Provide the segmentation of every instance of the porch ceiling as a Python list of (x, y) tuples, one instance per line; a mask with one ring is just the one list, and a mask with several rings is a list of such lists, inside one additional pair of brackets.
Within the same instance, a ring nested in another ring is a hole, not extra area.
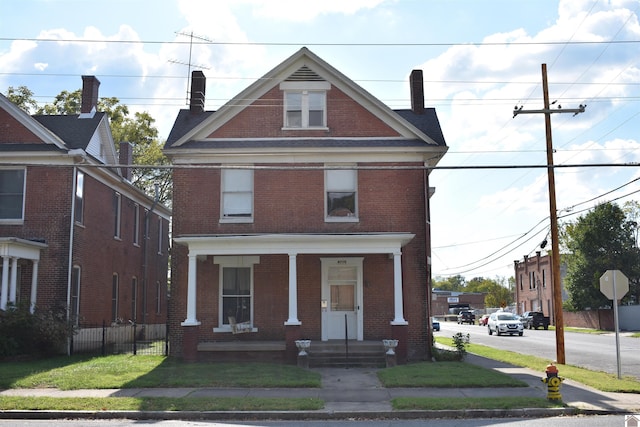
[(189, 255), (201, 256), (208, 255), (280, 254), (359, 254), (386, 253), (390, 254), (400, 252), (401, 248), (414, 238), (416, 234), (406, 233), (365, 233), (361, 234), (266, 234), (244, 235), (211, 235), (183, 236), (174, 238), (175, 242), (189, 247)]

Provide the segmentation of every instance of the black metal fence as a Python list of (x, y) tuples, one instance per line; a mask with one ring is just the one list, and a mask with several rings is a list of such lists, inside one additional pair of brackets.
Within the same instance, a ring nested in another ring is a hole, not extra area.
[(169, 355), (168, 324), (151, 324), (141, 325), (131, 322), (127, 324), (108, 324), (104, 321), (101, 325), (93, 324), (80, 324), (76, 332), (72, 337), (70, 343), (70, 354), (92, 354), (101, 355), (122, 354), (145, 355)]

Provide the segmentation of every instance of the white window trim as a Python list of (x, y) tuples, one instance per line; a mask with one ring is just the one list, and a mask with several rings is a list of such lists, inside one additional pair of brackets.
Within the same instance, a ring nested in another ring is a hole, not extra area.
[(254, 223), (255, 209), (254, 203), (255, 193), (255, 173), (252, 169), (248, 169), (251, 173), (251, 213), (249, 216), (227, 217), (224, 216), (224, 204), (225, 182), (224, 184), (225, 176), (224, 172), (228, 169), (222, 169), (220, 176), (220, 216), (219, 223), (223, 224), (226, 223)]
[[(213, 332), (224, 333), (232, 333), (231, 325), (224, 325), (222, 308), (223, 304), (222, 283), (223, 285), (223, 268), (228, 267), (228, 268), (245, 267), (250, 268), (250, 285), (251, 305), (250, 309), (252, 325), (253, 325), (254, 315), (254, 303), (255, 299), (254, 290), (254, 265), (260, 263), (260, 256), (214, 256), (214, 264), (219, 265), (218, 292), (218, 327), (213, 327)], [(257, 327), (252, 327), (251, 332), (258, 332)]]
[[(77, 171), (75, 189), (74, 196), (76, 200), (74, 207), (75, 210), (74, 215), (74, 220), (75, 224), (82, 225), (84, 224), (84, 209), (85, 201), (84, 190), (84, 186), (86, 177), (83, 171)], [(81, 200), (81, 205), (78, 207), (77, 199)], [(80, 216), (79, 220), (75, 217)]]
[(25, 217), (26, 195), (27, 170), (26, 168), (7, 167), (9, 168), (1, 168), (0, 170), (21, 170), (24, 172), (23, 179), (22, 201), (21, 218), (8, 218), (4, 219), (0, 218), (0, 225), (23, 225)]
[[(332, 170), (336, 170), (343, 169), (349, 166), (357, 166), (354, 164), (342, 164), (338, 165), (334, 164), (327, 164), (324, 174), (324, 212), (325, 222), (359, 222), (359, 215), (358, 192), (358, 170), (354, 168), (353, 170), (355, 174), (355, 209), (354, 216), (349, 217), (329, 216), (327, 209), (328, 202), (327, 197), (328, 192), (327, 183), (328, 179), (327, 174)], [(336, 169), (331, 169), (332, 166), (336, 167)]]
[[(328, 112), (326, 92), (331, 89), (331, 83), (324, 81), (308, 81), (306, 82), (282, 82), (279, 89), (283, 91), (283, 125), (282, 130), (328, 130), (327, 121)], [(287, 100), (286, 93), (302, 93), (302, 121), (300, 127), (295, 127), (287, 126)], [(309, 107), (308, 92), (315, 92), (324, 94), (323, 105), (324, 112), (323, 117), (323, 124), (319, 126), (309, 126)]]

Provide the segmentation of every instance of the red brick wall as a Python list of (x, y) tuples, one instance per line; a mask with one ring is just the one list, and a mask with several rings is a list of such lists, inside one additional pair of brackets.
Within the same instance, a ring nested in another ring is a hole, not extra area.
[[(177, 169), (174, 173), (174, 236), (201, 234), (283, 233), (409, 232), (417, 235), (402, 251), (404, 314), (409, 323), (408, 338), (409, 359), (415, 360), (424, 357), (426, 350), (427, 317), (426, 312), (427, 296), (424, 187), (422, 170), (359, 170), (358, 175), (359, 223), (328, 223), (324, 221), (324, 171), (256, 170), (254, 177), (254, 222), (250, 224), (220, 224), (220, 172), (216, 169)], [(197, 318), (202, 324), (199, 328), (199, 341), (232, 339), (283, 340), (285, 336), (284, 323), (288, 317), (288, 257), (284, 254), (275, 256), (260, 255), (260, 264), (254, 270), (255, 289), (254, 322), (260, 333), (240, 335), (214, 334), (212, 330), (218, 324), (218, 266), (214, 265), (212, 257), (198, 261), (198, 293)], [(364, 338), (374, 340), (391, 337), (391, 322), (394, 318), (393, 295), (393, 260), (386, 255), (361, 254), (364, 258)], [(297, 258), (298, 304), (298, 318), (302, 323), (300, 334), (305, 338), (320, 339), (320, 256), (300, 254)], [(185, 320), (188, 264), (186, 247), (175, 245), (172, 256), (172, 306), (170, 310), (172, 351), (179, 356), (183, 330), (179, 323)]]
[[(137, 323), (160, 323), (166, 319), (166, 293), (162, 292), (161, 314), (156, 313), (156, 298), (157, 292), (156, 281), (160, 280), (165, 290), (168, 258), (167, 236), (168, 232), (168, 223), (164, 220), (163, 233), (165, 241), (161, 255), (158, 255), (158, 216), (152, 213), (150, 217), (147, 264), (146, 309), (146, 320), (143, 315), (144, 287), (144, 207), (139, 207), (140, 223), (138, 245), (133, 244), (135, 202), (121, 195), (121, 211), (120, 238), (114, 238), (114, 211), (113, 204), (114, 190), (85, 173), (84, 224), (75, 226), (74, 265), (79, 265), (82, 271), (80, 303), (81, 316), (88, 322), (111, 321), (113, 273), (118, 273), (119, 280), (118, 317), (126, 321), (133, 320), (132, 305), (133, 292), (132, 287), (133, 278), (137, 278)], [(98, 246), (95, 242), (101, 242)]]
[(344, 93), (334, 86), (327, 93), (327, 124), (328, 130), (283, 130), (283, 92), (276, 86), (259, 99), (254, 101), (251, 106), (247, 107), (219, 129), (213, 132), (209, 137), (214, 138), (257, 138), (298, 137), (302, 138), (313, 137), (396, 137), (398, 133)]
[[(72, 174), (69, 169), (62, 168), (28, 167), (26, 170), (25, 209), (23, 225), (0, 225), (0, 236), (8, 236), (26, 239), (39, 239), (44, 240), (48, 247), (41, 251), (38, 276), (38, 296), (37, 303), (39, 307), (44, 308), (66, 306), (68, 254), (70, 195), (69, 185), (72, 180)], [(30, 298), (32, 263), (26, 260), (20, 260), (21, 270), (20, 296), (22, 301), (28, 302)]]
[(0, 109), (0, 143), (32, 143), (41, 142), (41, 140), (16, 120), (4, 109)]
[[(120, 274), (120, 314), (126, 320), (131, 316), (131, 277), (138, 277), (138, 321), (142, 314), (143, 265), (142, 248), (133, 245), (133, 202), (122, 196), (122, 209), (121, 240), (113, 239), (113, 218), (112, 199), (114, 190), (86, 173), (85, 180), (84, 225), (74, 225), (73, 265), (78, 265), (81, 269), (80, 315), (83, 321), (98, 323), (111, 321), (111, 283), (113, 271)], [(26, 239), (42, 239), (49, 246), (42, 251), (39, 265), (37, 303), (38, 308), (66, 307), (67, 303), (69, 265), (68, 261), (72, 202), (74, 184), (72, 167), (31, 167), (26, 171), (25, 216), (23, 225), (0, 225), (0, 236), (11, 236)], [(152, 215), (149, 241), (147, 323), (165, 322), (167, 309), (166, 291), (168, 252), (168, 221), (163, 222), (164, 249), (162, 255), (158, 255), (157, 215)], [(20, 301), (30, 301), (32, 263), (21, 259)], [(156, 315), (156, 283), (159, 279), (163, 285), (161, 313)], [(141, 234), (144, 221), (144, 210), (141, 206)], [(142, 233), (139, 240), (142, 246)]]

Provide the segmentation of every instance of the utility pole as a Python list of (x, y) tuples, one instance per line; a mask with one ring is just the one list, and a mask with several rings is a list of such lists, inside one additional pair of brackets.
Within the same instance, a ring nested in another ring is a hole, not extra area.
[(546, 144), (549, 196), (550, 218), (552, 246), (552, 265), (554, 318), (556, 329), (556, 361), (560, 364), (565, 364), (564, 325), (563, 319), (561, 286), (560, 267), (559, 240), (555, 187), (555, 180), (553, 164), (553, 151), (551, 121), (551, 114), (556, 113), (573, 113), (574, 116), (585, 111), (586, 105), (581, 105), (576, 109), (562, 109), (560, 105), (555, 109), (550, 109), (546, 64), (542, 64), (542, 79), (544, 108), (541, 110), (523, 110), (522, 106), (514, 108), (514, 118), (519, 114), (536, 114), (541, 113), (545, 115)]

